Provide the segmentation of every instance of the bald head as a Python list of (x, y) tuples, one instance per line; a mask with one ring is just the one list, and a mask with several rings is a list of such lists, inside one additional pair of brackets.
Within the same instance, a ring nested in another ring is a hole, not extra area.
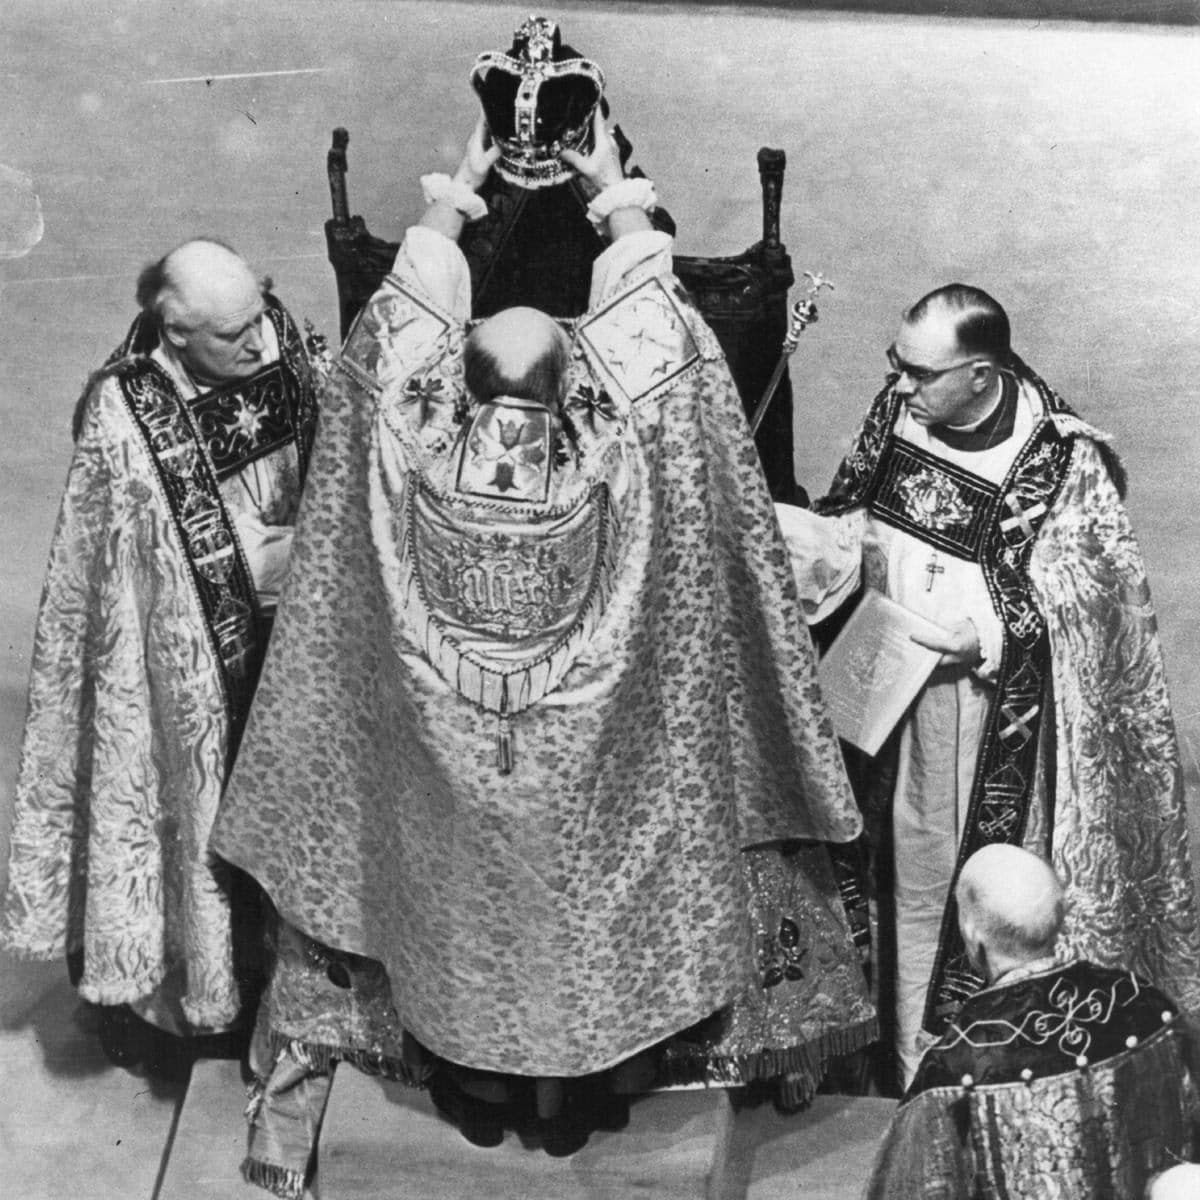
[(527, 307), (514, 307), (499, 312), (476, 327), (464, 345), (464, 372), (467, 389), (477, 402), (486, 402), (498, 396), (507, 396), (539, 402), (550, 408), (556, 407), (564, 395), (570, 358), (570, 342), (563, 330), (554, 320), (539, 310)]
[(170, 344), (185, 367), (203, 384), (216, 384), (254, 374), (262, 364), (265, 347), (262, 329), (264, 307), (263, 286), (242, 257), (226, 244), (211, 239), (197, 239), (184, 243), (144, 270), (138, 280), (137, 299), (143, 310), (157, 321), (161, 336)]
[(245, 260), (226, 244), (214, 239), (194, 239), (182, 244), (157, 261), (148, 265), (140, 274), (137, 286), (137, 301), (141, 308), (161, 320), (168, 319), (173, 323), (194, 324), (210, 318), (214, 314), (229, 311), (246, 298), (248, 290), (257, 293), (260, 289), (258, 283)]
[(186, 243), (170, 253), (164, 261), (164, 275), (167, 285), (163, 298), (165, 321), (191, 326), (235, 319), (259, 306), (261, 290), (258, 281), (243, 258), (230, 248), (214, 241), (198, 240)]
[(1200, 1195), (1200, 1165), (1192, 1163), (1180, 1163), (1160, 1173), (1152, 1178), (1146, 1191), (1146, 1200), (1196, 1200)]
[(1052, 955), (1065, 913), (1064, 888), (1051, 866), (1039, 857), (1016, 846), (998, 844), (981, 848), (966, 861), (956, 887), (960, 927), (973, 964), (991, 980), (1003, 969)]

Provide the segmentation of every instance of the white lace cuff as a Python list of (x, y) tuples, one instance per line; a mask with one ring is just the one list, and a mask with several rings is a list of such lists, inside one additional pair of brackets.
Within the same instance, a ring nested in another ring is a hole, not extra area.
[(446, 174), (437, 173), (421, 176), (420, 181), (425, 202), (429, 204), (440, 202), (449, 204), (468, 221), (478, 220), (487, 215), (488, 209), (486, 202), (464, 183), (453, 179)]
[(599, 228), (615, 210), (628, 207), (638, 207), (651, 214), (657, 207), (657, 198), (652, 181), (641, 176), (621, 180), (604, 188), (588, 205), (587, 216), (593, 226)]

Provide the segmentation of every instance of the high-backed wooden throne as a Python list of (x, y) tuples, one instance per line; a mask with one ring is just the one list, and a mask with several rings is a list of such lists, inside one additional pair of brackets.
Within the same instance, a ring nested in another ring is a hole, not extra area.
[[(574, 191), (580, 214), (586, 202), (576, 183), (530, 192), (491, 178), (481, 191), (490, 208), (489, 217), (467, 226), (460, 244), (472, 271), (474, 316), (485, 316), (511, 304), (530, 304), (558, 317), (574, 317), (584, 312), (592, 262), (605, 244), (575, 212), (570, 195)], [(790, 258), (780, 238), (780, 208), (786, 157), (783, 151), (763, 147), (757, 157), (762, 193), (762, 238), (741, 254), (727, 257), (674, 256), (674, 270), (721, 342), (748, 416), (760, 402), (778, 360), (789, 319), (788, 292), (795, 279)], [(328, 254), (336, 276), (342, 338), (391, 267), (399, 246), (371, 235), (362, 216), (351, 215), (346, 184), (348, 132), (337, 127), (326, 159), (333, 215), (325, 224)], [(805, 495), (794, 481), (791, 387), (786, 371), (755, 439), (773, 498), (803, 504)], [(513, 235), (522, 223), (538, 232), (534, 238)], [(671, 219), (662, 213), (655, 222), (673, 232)], [(621, 151), (626, 160), (630, 151), (626, 142)]]

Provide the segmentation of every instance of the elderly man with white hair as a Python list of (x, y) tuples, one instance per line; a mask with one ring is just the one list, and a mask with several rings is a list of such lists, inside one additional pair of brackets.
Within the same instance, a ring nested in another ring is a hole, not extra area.
[(173, 1070), (211, 1037), (239, 1029), (255, 990), (258, 929), (253, 886), (208, 853), (208, 834), (253, 693), (285, 566), (315, 425), (316, 399), (309, 354), (292, 319), (236, 251), (212, 239), (188, 241), (144, 269), (136, 285), (140, 314), (105, 366), (90, 379), (75, 411), (75, 448), (50, 555), (38, 620), (0, 941), (10, 951), (29, 958), (67, 957), (82, 997), (101, 1006), (101, 1040), (114, 1061)]
[(1023, 848), (995, 843), (976, 851), (965, 863), (956, 888), (960, 930), (973, 966), (986, 981), (924, 1057), (878, 1154), (867, 1199), (984, 1195), (1141, 1197), (1151, 1178), (1194, 1150), (1196, 1095), (1186, 1060), (1184, 1020), (1172, 999), (1131, 972), (1058, 957), (1055, 949), (1065, 916), (1064, 887), (1049, 864)]

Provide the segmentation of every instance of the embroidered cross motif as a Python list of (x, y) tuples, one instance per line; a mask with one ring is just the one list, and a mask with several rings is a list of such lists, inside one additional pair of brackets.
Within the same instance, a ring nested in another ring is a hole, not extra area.
[[(671, 367), (674, 355), (677, 351), (677, 339), (672, 323), (677, 320), (674, 310), (667, 307), (663, 301), (653, 296), (646, 296), (633, 302), (624, 316), (622, 331), (627, 339), (624, 350), (614, 349), (611, 353), (612, 366), (626, 371), (632, 361), (638, 360), (648, 382), (652, 382), (656, 376), (665, 376)], [(672, 332), (665, 336), (661, 333), (665, 323)]]
[(1033, 538), (1035, 531), (1032, 524), (1033, 520), (1043, 515), (1047, 511), (1045, 503), (1038, 502), (1027, 508), (1023, 508), (1021, 502), (1016, 495), (1009, 493), (1004, 498), (1004, 502), (1013, 515), (1000, 521), (1000, 529), (1006, 534), (1019, 527), (1027, 539)]
[(414, 405), (417, 427), (421, 429), (429, 420), (433, 409), (444, 397), (444, 381), (438, 377), (432, 379), (426, 375), (409, 379), (405, 386), (402, 397), (402, 403)]
[(1019, 714), (1013, 706), (1004, 703), (1001, 707), (1001, 713), (1009, 723), (1000, 730), (1000, 738), (1007, 740), (1014, 737), (1022, 745), (1032, 734), (1031, 724), (1039, 712), (1039, 706), (1035, 704), (1029, 706), (1025, 712)]
[(580, 340), (592, 363), (629, 403), (634, 403), (667, 385), (699, 358), (699, 352), (682, 310), (658, 277), (646, 280), (621, 295), (607, 307), (586, 320), (579, 328)]
[(376, 391), (410, 375), (423, 364), (435, 361), (447, 348), (451, 330), (449, 322), (403, 286), (395, 276), (388, 276), (384, 284), (361, 311), (345, 342), (339, 362), (363, 386)]
[(479, 406), (462, 446), (457, 476), (457, 490), (463, 494), (521, 501), (544, 502), (548, 494), (551, 468), (550, 413), (540, 405), (499, 398)]

